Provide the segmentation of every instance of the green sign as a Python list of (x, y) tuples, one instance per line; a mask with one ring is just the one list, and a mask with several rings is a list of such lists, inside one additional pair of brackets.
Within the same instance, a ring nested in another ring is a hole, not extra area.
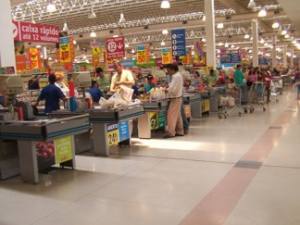
[(73, 136), (69, 136), (60, 138), (54, 140), (55, 148), (55, 163), (58, 164), (68, 161), (72, 160), (73, 156)]

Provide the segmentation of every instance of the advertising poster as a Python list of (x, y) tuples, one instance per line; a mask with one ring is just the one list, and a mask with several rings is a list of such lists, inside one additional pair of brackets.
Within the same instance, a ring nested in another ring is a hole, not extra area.
[(60, 52), (60, 62), (63, 64), (72, 62), (71, 48), (70, 43), (70, 38), (68, 37), (61, 37), (59, 42)]
[(194, 46), (194, 50), (195, 52), (193, 64), (196, 66), (197, 66), (201, 67), (206, 66), (207, 62), (206, 64), (206, 52), (204, 50), (204, 42), (200, 41), (196, 41), (198, 42), (195, 42)]
[(55, 152), (55, 164), (59, 164), (64, 162), (72, 160), (73, 156), (73, 136), (69, 136), (60, 138), (54, 140)]
[(126, 122), (120, 122), (118, 126), (119, 132), (119, 142), (121, 142), (129, 139), (130, 138), (129, 127), (128, 121), (124, 121)]
[(114, 37), (112, 38), (108, 38), (107, 37), (105, 47), (106, 45), (107, 59), (109, 60), (118, 59), (122, 59), (125, 55), (125, 44), (124, 37)]
[(107, 128), (106, 133), (106, 137), (108, 145), (109, 146), (114, 146), (118, 145), (119, 141), (119, 133), (118, 124), (111, 124), (113, 125), (108, 125)]
[(137, 46), (137, 63), (138, 65), (142, 65), (147, 63), (147, 58), (145, 45), (141, 45)]
[(163, 65), (170, 64), (174, 61), (173, 60), (172, 54), (170, 50), (171, 49), (163, 48), (161, 52), (162, 57), (161, 61)]
[(60, 31), (58, 26), (49, 25), (45, 24), (37, 24), (29, 22), (19, 21), (13, 21), (13, 31), (14, 39), (15, 41), (30, 42), (54, 43), (59, 43), (59, 33)]
[(40, 69), (42, 64), (41, 61), (40, 54), (40, 50), (37, 48), (29, 48), (28, 51), (30, 66), (30, 70), (38, 70)]
[(172, 49), (172, 55), (175, 56), (185, 56), (186, 54), (186, 34), (185, 29), (176, 29), (171, 31), (171, 35)]
[(16, 69), (18, 73), (22, 73), (22, 72), (26, 71), (26, 56), (24, 55), (16, 55)]

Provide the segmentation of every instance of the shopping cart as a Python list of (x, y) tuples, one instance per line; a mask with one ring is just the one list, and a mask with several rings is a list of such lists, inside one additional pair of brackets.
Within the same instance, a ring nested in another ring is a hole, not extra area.
[(274, 102), (279, 102), (279, 98), (278, 100), (279, 95), (281, 95), (283, 91), (283, 82), (281, 78), (279, 77), (273, 77), (271, 81), (271, 85), (270, 89), (271, 91), (270, 96), (271, 94), (271, 99), (273, 99), (276, 101)]
[(249, 112), (252, 113), (255, 111), (255, 106), (260, 107), (261, 107), (263, 111), (266, 111), (265, 102), (265, 87), (264, 82), (258, 81), (253, 84), (252, 84), (248, 93)]
[(222, 96), (220, 96), (220, 105), (219, 109), (218, 114), (219, 119), (223, 119), (221, 118), (227, 119), (227, 117), (237, 113), (238, 116), (242, 116), (244, 110), (245, 111), (246, 111), (244, 106), (242, 104), (242, 95), (243, 93), (242, 88), (239, 88), (233, 87), (231, 88), (227, 88), (225, 94)]

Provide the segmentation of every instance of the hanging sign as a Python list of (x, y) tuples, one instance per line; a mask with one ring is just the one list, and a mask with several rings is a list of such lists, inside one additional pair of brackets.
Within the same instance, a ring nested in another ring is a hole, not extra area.
[(198, 42), (195, 42), (194, 47), (194, 53), (195, 51), (194, 58), (194, 65), (197, 66), (206, 66), (206, 52), (204, 50), (204, 42), (200, 41), (196, 41)]
[(161, 52), (162, 54), (162, 63), (163, 65), (167, 64), (171, 64), (173, 60), (171, 51), (169, 49), (165, 48), (163, 48)]
[(70, 39), (69, 37), (61, 37), (59, 43), (60, 43), (59, 48), (60, 46), (60, 62), (64, 64), (65, 63), (70, 63), (72, 60), (71, 52)]
[(114, 59), (120, 59), (124, 57), (125, 55), (125, 50), (124, 37), (112, 37), (114, 38), (110, 38), (106, 39), (106, 43), (107, 59), (111, 60)]
[(137, 63), (138, 65), (145, 64), (147, 60), (145, 45), (140, 45), (138, 46), (137, 47)]
[(29, 48), (28, 51), (29, 58), (30, 64), (30, 70), (39, 70), (41, 68), (41, 64), (40, 51), (38, 48)]
[(185, 29), (176, 29), (171, 31), (172, 51), (172, 55), (175, 56), (182, 56), (186, 55), (186, 42)]
[(223, 64), (237, 64), (241, 62), (241, 56), (239, 51), (237, 50), (231, 50), (221, 49), (220, 58), (220, 63)]
[(13, 31), (14, 39), (15, 41), (32, 42), (39, 42), (54, 43), (58, 43), (59, 41), (59, 27), (57, 26), (42, 24), (36, 24), (29, 22), (17, 21), (13, 21)]

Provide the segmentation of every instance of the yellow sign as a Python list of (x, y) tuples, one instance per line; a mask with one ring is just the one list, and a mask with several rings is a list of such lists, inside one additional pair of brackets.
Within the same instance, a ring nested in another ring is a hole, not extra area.
[(73, 156), (73, 136), (66, 136), (68, 137), (59, 138), (54, 140), (55, 150), (55, 163), (58, 164), (68, 161), (72, 160)]
[(162, 49), (162, 64), (171, 64), (172, 62), (172, 52), (168, 49)]
[(114, 146), (118, 145), (119, 141), (119, 132), (117, 128), (116, 130), (114, 130), (107, 132), (107, 140), (108, 146)]
[(64, 63), (68, 63), (72, 62), (72, 55), (71, 51), (70, 38), (68, 37), (63, 37), (61, 38), (60, 39), (60, 62), (64, 64)]
[(92, 50), (92, 58), (93, 66), (95, 67), (99, 66), (100, 62), (100, 60), (101, 52), (102, 52), (100, 47), (93, 47)]

